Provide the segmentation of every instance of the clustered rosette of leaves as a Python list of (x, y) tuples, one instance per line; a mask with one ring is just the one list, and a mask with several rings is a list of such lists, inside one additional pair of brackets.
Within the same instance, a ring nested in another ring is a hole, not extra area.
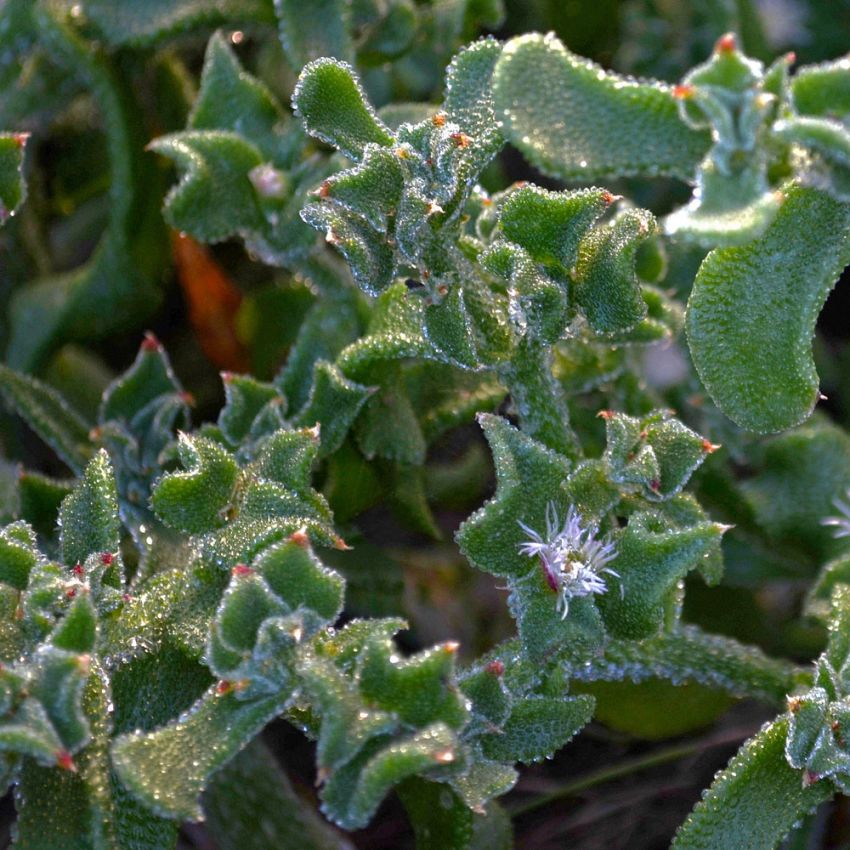
[[(39, 86), (73, 68), (70, 86), (91, 89), (102, 108), (111, 171), (109, 219), (100, 244), (83, 267), (27, 285), (12, 301), (8, 362), (20, 370), (36, 368), (65, 340), (114, 333), (134, 310), (153, 310), (160, 256), (146, 249), (161, 223), (144, 190), (147, 161), (116, 60), (88, 49), (92, 37), (115, 49), (147, 49), (202, 26), (276, 28), (296, 79), (290, 114), (267, 84), (244, 69), (223, 34), (212, 34), (185, 128), (159, 135), (148, 147), (174, 163), (180, 176), (165, 198), (164, 219), (202, 243), (238, 238), (253, 257), (309, 282), (313, 299), (282, 369), (270, 380), (223, 372), (225, 403), (216, 421), (192, 428), (188, 399), (157, 339), (147, 336), (132, 367), (106, 387), (95, 420), (83, 416), (46, 382), (0, 365), (2, 396), (72, 471), (72, 481), (21, 470), (0, 505), (0, 750), (5, 784), (15, 784), (20, 847), (173, 848), (181, 821), (209, 818), (225, 846), (325, 845), (339, 838), (298, 800), (257, 736), (272, 718), (283, 716), (315, 740), (322, 813), (344, 830), (364, 827), (390, 790), (397, 789), (422, 847), (511, 846), (510, 822), (496, 800), (517, 782), (517, 765), (551, 757), (592, 719), (603, 682), (688, 682), (789, 707), (742, 749), (675, 837), (678, 848), (772, 847), (814, 806), (849, 786), (846, 556), (818, 537), (827, 564), (810, 598), (811, 613), (830, 622), (828, 648), (810, 671), (683, 622), (685, 578), (721, 581), (727, 525), (712, 520), (688, 485), (716, 446), (694, 429), (728, 429), (709, 403), (677, 419), (663, 394), (645, 383), (643, 350), (686, 329), (696, 368), (718, 407), (751, 431), (779, 431), (809, 416), (818, 390), (809, 343), (818, 311), (850, 255), (850, 67), (845, 60), (790, 73), (788, 56), (765, 69), (728, 37), (676, 87), (621, 78), (575, 56), (551, 35), (473, 41), (448, 63), (442, 103), (371, 106), (370, 97), (404, 84), (414, 99), (430, 90), (411, 69), (501, 18), (498, 3), (434, 4), (200, 0), (139, 5), (88, 0), (79, 7), (11, 0), (0, 7), (0, 34), (11, 46), (4, 74), (20, 83), (0, 113), (4, 123), (30, 115)], [(437, 537), (429, 447), (448, 430), (477, 418), (492, 453), (496, 493), (461, 524), (455, 539), (469, 564), (503, 581), (517, 634), (464, 664), (453, 641), (405, 655), (395, 639), (405, 620), (346, 614), (347, 544), (339, 534), (383, 496), (412, 529)], [(713, 471), (740, 527), (731, 546), (755, 545), (803, 526), (850, 482), (850, 439), (817, 418), (811, 424), (765, 443), (750, 481)], [(606, 592), (575, 596), (565, 611), (545, 569), (521, 550), (529, 532), (571, 509), (614, 548)], [(661, 221), (602, 187), (552, 191), (525, 184), (487, 192), (484, 172), (508, 141), (551, 178), (582, 181), (632, 175), (677, 177), (694, 185), (694, 200)], [(686, 314), (665, 283), (666, 251), (688, 241), (709, 252), (698, 268)], [(0, 136), (0, 215), (20, 208), (25, 134)], [(733, 450), (751, 450), (755, 441), (733, 433)], [(179, 70), (159, 59), (173, 86)], [(262, 818), (265, 838), (249, 831)]]

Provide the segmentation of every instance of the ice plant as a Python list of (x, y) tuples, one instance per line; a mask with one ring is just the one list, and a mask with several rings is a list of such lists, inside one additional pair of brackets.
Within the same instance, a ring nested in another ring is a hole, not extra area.
[(548, 584), (558, 595), (557, 608), (566, 619), (571, 598), (604, 593), (608, 590), (602, 572), (619, 578), (618, 573), (605, 565), (616, 558), (615, 545), (609, 540), (597, 539), (598, 529), (592, 522), (582, 527), (582, 520), (574, 505), (568, 508), (563, 524), (559, 520), (555, 503), (549, 502), (546, 508), (546, 530), (545, 537), (522, 522), (519, 526), (531, 539), (519, 544), (519, 551), (526, 556), (539, 558)]
[[(592, 719), (647, 738), (682, 733), (718, 712), (717, 693), (762, 700), (779, 711), (721, 773), (673, 841), (678, 850), (773, 849), (813, 807), (850, 788), (850, 559), (835, 537), (850, 537), (850, 504), (832, 497), (850, 486), (850, 437), (811, 409), (820, 396), (809, 347), (818, 311), (850, 254), (850, 73), (847, 59), (796, 69), (788, 54), (768, 65), (746, 56), (739, 38), (726, 34), (676, 86), (617, 75), (571, 53), (554, 35), (473, 39), (502, 21), (500, 2), (132, 0), (0, 1), (0, 119), (11, 132), (0, 133), (0, 248), (14, 244), (3, 296), (3, 451), (42, 460), (8, 413), (17, 413), (65, 464), (58, 478), (0, 462), (0, 790), (14, 785), (20, 847), (174, 850), (181, 822), (206, 820), (222, 848), (270, 846), (338, 847), (337, 829), (366, 829), (387, 794), (398, 793), (422, 850), (511, 846), (511, 821), (498, 799), (514, 787), (522, 765), (554, 756)], [(826, 625), (826, 649), (804, 668), (693, 624), (720, 622), (722, 613), (688, 605), (724, 577), (757, 609), (761, 582), (815, 575), (806, 611)], [(101, 359), (117, 335), (139, 332), (156, 312), (173, 255), (184, 289), (201, 291), (175, 344), (185, 365), (188, 338), (217, 338), (222, 382), (184, 375), (204, 410), (222, 393), (222, 410), (202, 424), (160, 341), (149, 333), (126, 372)], [(260, 734), (280, 716), (314, 741), (317, 806), (295, 794)], [(429, 598), (462, 610), (463, 640), (427, 644), (430, 609), (411, 605), (400, 565), (426, 553)], [(500, 177), (516, 158), (498, 159), (510, 143), (544, 174), (582, 188), (544, 188)], [(692, 198), (661, 219), (627, 199), (632, 190), (669, 211), (662, 176), (688, 183)], [(506, 606), (464, 589), (475, 568), (508, 588)], [(381, 534), (393, 522), (419, 547), (400, 554)], [(192, 45), (214, 25), (196, 86)], [(652, 711), (623, 711), (620, 698), (647, 700)], [(177, 168), (175, 185), (164, 191), (166, 158)], [(29, 195), (23, 178), (50, 163)], [(86, 234), (84, 250), (63, 244), (70, 234)], [(90, 207), (91, 194), (108, 185), (106, 202)], [(598, 184), (615, 177), (621, 196)]]

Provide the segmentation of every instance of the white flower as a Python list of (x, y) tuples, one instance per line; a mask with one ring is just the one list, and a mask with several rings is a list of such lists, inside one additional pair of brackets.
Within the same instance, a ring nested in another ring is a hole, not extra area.
[[(836, 497), (833, 502), (834, 506), (843, 516), (831, 516), (822, 520), (821, 524), (825, 526), (834, 526), (838, 529), (834, 532), (834, 538), (850, 537), (850, 504)], [(850, 499), (850, 489), (845, 493), (845, 498)]]
[(519, 526), (531, 539), (520, 544), (518, 548), (522, 555), (539, 557), (549, 586), (558, 594), (557, 610), (562, 611), (562, 619), (567, 616), (571, 598), (607, 592), (607, 584), (600, 574), (606, 573), (619, 578), (619, 574), (605, 565), (617, 557), (614, 544), (608, 540), (597, 539), (597, 526), (592, 524), (582, 527), (581, 519), (574, 506), (570, 507), (561, 526), (554, 503), (550, 502), (546, 510), (546, 538), (520, 521)]

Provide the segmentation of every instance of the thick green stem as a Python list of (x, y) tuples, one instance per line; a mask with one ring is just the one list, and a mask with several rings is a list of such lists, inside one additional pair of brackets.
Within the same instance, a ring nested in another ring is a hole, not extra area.
[(757, 698), (778, 706), (784, 705), (785, 697), (806, 679), (807, 671), (790, 662), (769, 657), (756, 647), (745, 645), (724, 636), (708, 634), (691, 625), (683, 625), (677, 629), (640, 642), (617, 640), (609, 642), (604, 654), (589, 664), (575, 664), (571, 675), (584, 681), (640, 681), (650, 678), (662, 678), (677, 684), (687, 680), (723, 690), (737, 697)]
[(550, 350), (535, 341), (525, 338), (521, 342), (512, 360), (500, 370), (499, 377), (509, 391), (518, 415), (521, 430), (551, 448), (573, 459), (580, 454), (577, 438), (569, 423), (569, 413), (564, 392), (552, 373)]

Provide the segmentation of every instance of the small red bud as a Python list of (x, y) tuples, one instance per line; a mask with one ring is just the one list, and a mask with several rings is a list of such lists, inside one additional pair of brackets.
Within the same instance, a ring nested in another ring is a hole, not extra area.
[(785, 62), (789, 65), (794, 64), (797, 60), (796, 52), (790, 51), (783, 57)]
[(65, 750), (60, 750), (55, 755), (57, 768), (74, 773), (77, 772), (77, 768), (70, 753)]
[(446, 121), (446, 114), (441, 112), (432, 116), (432, 122), (434, 126), (440, 127), (445, 125)]
[(720, 53), (729, 53), (734, 52), (737, 48), (736, 38), (734, 33), (726, 33), (718, 39), (715, 45), (715, 52)]
[(242, 577), (250, 575), (254, 573), (254, 570), (248, 566), (244, 564), (236, 564), (232, 569), (232, 575), (238, 577)]
[(457, 147), (462, 148), (468, 148), (472, 141), (471, 138), (462, 132), (450, 133), (450, 137)]
[(23, 147), (25, 145), (31, 134), (26, 132), (12, 133), (12, 139), (15, 144), (19, 147)]
[(657, 479), (653, 479), (649, 485), (651, 490), (655, 492), (660, 491), (661, 486), (661, 482)]
[(611, 410), (601, 410), (597, 413), (597, 417), (605, 420), (609, 420), (614, 418), (615, 412)]
[(710, 454), (716, 451), (722, 447), (718, 444), (714, 444), (705, 438), (702, 442), (702, 449), (706, 454)]
[(158, 352), (162, 350), (162, 346), (160, 342), (157, 338), (151, 331), (147, 331), (141, 344), (141, 350), (148, 352)]
[(672, 92), (674, 98), (683, 100), (691, 98), (695, 93), (695, 89), (692, 85), (684, 84), (674, 85)]
[(292, 533), (288, 539), (288, 542), (292, 543), (306, 549), (309, 548), (310, 543), (306, 528), (302, 528)]
[(126, 592), (122, 594), (122, 598), (124, 602), (130, 602), (133, 598), (131, 594)]
[(233, 690), (233, 685), (230, 681), (226, 680), (220, 680), (216, 686), (216, 694), (221, 696), (227, 694)]
[(348, 551), (353, 548), (345, 542), (343, 538), (337, 536), (335, 539), (333, 544), (335, 549), (342, 551)]
[(77, 593), (77, 589), (74, 587), (70, 587), (65, 590), (65, 594), (66, 598), (71, 599), (75, 597)]
[(487, 672), (497, 677), (501, 677), (504, 673), (505, 667), (503, 662), (499, 660), (495, 660), (488, 663), (485, 668)]
[(84, 570), (81, 564), (78, 561), (72, 568), (72, 573), (76, 576), (84, 576)]
[(106, 566), (110, 566), (114, 560), (114, 555), (109, 552), (103, 552), (100, 557), (102, 564)]

